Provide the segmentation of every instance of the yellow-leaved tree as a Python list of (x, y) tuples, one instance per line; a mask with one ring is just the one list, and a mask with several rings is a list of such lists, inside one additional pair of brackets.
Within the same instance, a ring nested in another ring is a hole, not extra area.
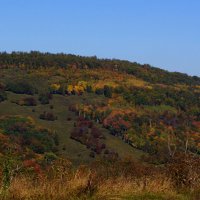
[(73, 85), (68, 85), (67, 87), (67, 91), (70, 95), (72, 93), (74, 89)]
[(50, 87), (52, 91), (58, 91), (60, 89), (61, 85), (56, 83), (53, 84), (52, 83)]

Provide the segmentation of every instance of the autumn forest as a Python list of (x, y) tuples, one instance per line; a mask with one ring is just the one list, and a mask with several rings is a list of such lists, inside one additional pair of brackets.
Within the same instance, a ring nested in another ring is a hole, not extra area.
[(159, 199), (196, 200), (200, 198), (200, 78), (177, 72), (170, 72), (145, 64), (114, 59), (99, 59), (95, 56), (91, 57), (86, 57), (67, 54), (55, 54), (33, 51), (25, 52), (0, 53), (0, 166), (1, 182), (0, 199), (54, 199)]

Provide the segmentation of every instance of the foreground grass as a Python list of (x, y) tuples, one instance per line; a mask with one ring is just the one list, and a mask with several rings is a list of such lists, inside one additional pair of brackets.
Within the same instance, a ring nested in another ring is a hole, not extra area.
[(181, 194), (174, 190), (171, 186), (171, 181), (165, 178), (166, 177), (161, 177), (157, 179), (150, 179), (147, 181), (142, 178), (135, 180), (130, 180), (123, 178), (111, 179), (98, 183), (91, 179), (90, 174), (79, 174), (77, 171), (72, 178), (68, 178), (64, 177), (59, 179), (55, 178), (51, 180), (43, 179), (39, 180), (34, 180), (28, 177), (16, 177), (13, 181), (9, 189), (0, 194), (0, 200), (198, 200), (199, 196), (196, 194)]

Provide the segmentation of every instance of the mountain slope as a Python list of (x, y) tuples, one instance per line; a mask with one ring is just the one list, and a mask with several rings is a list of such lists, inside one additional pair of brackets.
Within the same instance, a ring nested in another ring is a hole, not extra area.
[(11, 54), (3, 53), (0, 54), (0, 66), (1, 70), (0, 79), (0, 116), (20, 114), (25, 117), (29, 117), (33, 118), (37, 126), (43, 126), (57, 133), (59, 140), (58, 155), (68, 157), (76, 162), (87, 162), (101, 157), (111, 159), (117, 157), (129, 156), (137, 158), (143, 157), (147, 162), (161, 163), (165, 163), (177, 152), (188, 152), (199, 154), (200, 142), (200, 86), (200, 78), (194, 77), (179, 73), (172, 73), (146, 65), (117, 60), (99, 59), (95, 57), (85, 57), (61, 54), (54, 54), (35, 52), (27, 53), (19, 52), (15, 52)]

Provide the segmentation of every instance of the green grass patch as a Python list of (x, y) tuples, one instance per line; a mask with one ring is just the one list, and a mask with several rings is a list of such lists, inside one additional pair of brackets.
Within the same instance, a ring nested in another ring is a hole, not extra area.
[[(90, 150), (83, 145), (74, 140), (70, 139), (70, 134), (74, 127), (74, 123), (78, 117), (74, 113), (68, 110), (68, 106), (72, 104), (79, 104), (87, 102), (90, 103), (100, 103), (107, 99), (105, 97), (93, 94), (89, 94), (85, 93), (84, 95), (80, 96), (75, 95), (71, 96), (53, 95), (53, 99), (50, 100), (50, 104), (43, 105), (38, 102), (36, 106), (21, 106), (11, 102), (24, 98), (31, 95), (15, 94), (11, 92), (7, 92), (8, 100), (0, 103), (0, 116), (7, 115), (18, 115), (26, 117), (32, 117), (34, 120), (37, 126), (41, 126), (56, 132), (59, 138), (59, 154), (63, 157), (71, 159), (75, 164), (88, 163), (94, 159), (89, 156)], [(134, 158), (139, 159), (143, 153), (143, 152), (135, 149), (125, 143), (119, 138), (111, 135), (107, 129), (103, 128), (101, 124), (96, 124), (98, 128), (100, 128), (106, 138), (105, 142), (106, 146), (118, 153), (121, 156), (126, 157), (130, 157)], [(48, 121), (39, 119), (39, 115), (45, 111), (48, 112), (52, 112), (58, 119), (54, 121)], [(34, 95), (35, 99), (38, 99), (38, 95)], [(66, 120), (71, 117), (70, 121)], [(53, 105), (53, 109), (49, 108)]]

